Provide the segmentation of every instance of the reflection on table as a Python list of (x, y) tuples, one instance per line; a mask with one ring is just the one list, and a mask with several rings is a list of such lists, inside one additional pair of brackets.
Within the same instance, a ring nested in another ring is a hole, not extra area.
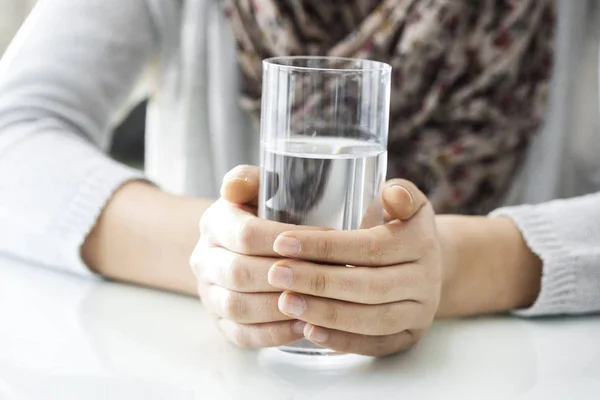
[(230, 346), (219, 334), (196, 299), (96, 280), (87, 280), (24, 265), (14, 260), (0, 259), (0, 399), (243, 399), (417, 399), (437, 398), (484, 399), (532, 399), (597, 398), (600, 388), (600, 318), (523, 320), (510, 317), (501, 317), (440, 321), (416, 348), (404, 354), (381, 359), (352, 356), (314, 357), (288, 355), (277, 350), (243, 351)]

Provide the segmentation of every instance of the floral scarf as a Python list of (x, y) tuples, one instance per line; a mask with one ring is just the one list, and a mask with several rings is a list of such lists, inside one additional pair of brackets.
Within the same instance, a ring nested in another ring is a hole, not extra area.
[(256, 116), (260, 113), (261, 60), (268, 57), (290, 55), (323, 55), (366, 58), (388, 62), (393, 68), (390, 120), (388, 178), (401, 177), (415, 182), (429, 197), (437, 212), (476, 214), (485, 213), (501, 203), (524, 156), (529, 143), (542, 121), (553, 60), (554, 0), (225, 0), (221, 0), (236, 37), (243, 76), (242, 101), (244, 107)]

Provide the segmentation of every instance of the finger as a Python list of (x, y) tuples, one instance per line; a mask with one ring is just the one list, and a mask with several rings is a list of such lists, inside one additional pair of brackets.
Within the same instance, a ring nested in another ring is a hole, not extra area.
[[(219, 200), (213, 204), (201, 219), (200, 228), (201, 233), (211, 244), (220, 246), (240, 254), (259, 256), (279, 256), (273, 249), (273, 244), (275, 240), (282, 232), (300, 230), (324, 230), (325, 228), (292, 225), (261, 219), (250, 213), (223, 200)], [(202, 258), (202, 253), (197, 256)]]
[(234, 168), (224, 176), (221, 188), (221, 195), (225, 200), (235, 204), (245, 204), (256, 205), (258, 200), (259, 188), (259, 168), (255, 166), (245, 165), (239, 165)]
[(304, 328), (304, 336), (312, 342), (335, 351), (343, 353), (349, 353), (377, 357), (381, 357), (407, 350), (416, 344), (422, 334), (408, 330), (396, 334), (383, 336), (369, 336), (328, 329), (310, 324), (306, 324)]
[(197, 291), (199, 298), (203, 305), (205, 309), (210, 312), (209, 308), (207, 304), (208, 299), (207, 298), (207, 289), (208, 285), (204, 282), (198, 282)]
[(260, 293), (252, 294), (235, 292), (215, 285), (209, 285), (203, 298), (206, 306), (209, 310), (224, 319), (227, 319), (239, 323), (249, 324), (273, 322), (288, 320), (293, 319), (281, 313), (278, 307), (278, 301), (280, 294), (276, 293)]
[(355, 303), (372, 305), (390, 303), (406, 300), (420, 301), (428, 299), (433, 292), (439, 287), (437, 273), (417, 264), (404, 264), (396, 266), (381, 268), (358, 267), (352, 268), (340, 266), (320, 265), (307, 262), (289, 259), (276, 262), (268, 272), (268, 282), (275, 287), (301, 294), (306, 294), (318, 297), (341, 300)]
[(416, 326), (419, 321), (420, 312), (424, 308), (414, 301), (404, 301), (379, 305), (366, 305), (321, 298), (307, 295), (302, 295), (286, 291), (279, 298), (278, 306), (282, 313), (292, 318), (298, 319), (314, 325), (348, 332), (374, 336), (394, 334)]
[(407, 220), (411, 218), (428, 202), (427, 198), (418, 187), (411, 182), (403, 179), (394, 179), (386, 182), (382, 192), (382, 202), (384, 206), (384, 210), (396, 219), (403, 220)]
[(242, 255), (232, 252), (220, 247), (211, 247), (203, 248), (203, 256), (194, 255), (191, 261), (193, 270), (194, 270), (198, 279), (203, 280), (211, 284), (223, 287), (230, 290), (246, 293), (271, 292), (282, 292), (269, 284), (267, 279), (269, 268), (281, 258), (258, 257)]
[(217, 322), (219, 328), (230, 341), (238, 347), (247, 348), (259, 348), (279, 346), (291, 343), (303, 338), (303, 331), (305, 323), (301, 321), (288, 321), (260, 324), (244, 325), (228, 320), (222, 319)]
[[(279, 254), (287, 257), (333, 264), (365, 266), (384, 266), (416, 261), (427, 251), (436, 246), (435, 231), (424, 224), (420, 226), (412, 220), (408, 222), (393, 221), (388, 224), (369, 229), (346, 231), (305, 231), (285, 232), (275, 240), (273, 249)], [(408, 229), (410, 222), (413, 229)]]
[(388, 211), (384, 209), (383, 212), (384, 219), (384, 223), (387, 223), (395, 219), (395, 218), (390, 215)]

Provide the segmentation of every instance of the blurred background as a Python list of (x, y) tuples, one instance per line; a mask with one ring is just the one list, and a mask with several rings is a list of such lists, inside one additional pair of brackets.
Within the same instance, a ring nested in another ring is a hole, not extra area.
[(0, 54), (2, 54), (12, 39), (13, 36), (36, 2), (36, 0), (0, 0)]
[[(142, 168), (144, 160), (144, 139), (145, 123), (146, 103), (144, 102), (136, 108), (120, 127), (116, 129), (111, 151), (111, 155), (116, 159), (135, 167)], [(0, 57), (2, 56), (22, 24), (27, 17), (37, 1), (44, 1), (42, 0), (0, 0)]]

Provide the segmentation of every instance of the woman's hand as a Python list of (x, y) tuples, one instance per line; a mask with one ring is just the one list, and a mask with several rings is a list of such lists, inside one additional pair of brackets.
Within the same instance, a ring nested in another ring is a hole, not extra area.
[(302, 338), (304, 323), (280, 312), (278, 303), (282, 290), (274, 287), (267, 280), (268, 272), (272, 265), (283, 258), (273, 251), (274, 239), (284, 231), (303, 229), (320, 229), (315, 227), (301, 227), (259, 219), (256, 215), (256, 204), (259, 182), (258, 167), (239, 166), (226, 175), (221, 192), (223, 197), (206, 210), (200, 222), (201, 237), (191, 257), (190, 261), (197, 278), (199, 295), (206, 309), (213, 314), (219, 327), (228, 339), (240, 347), (266, 347), (283, 345)]
[[(240, 347), (266, 347), (286, 344), (305, 337), (334, 350), (371, 355), (386, 355), (408, 348), (420, 338), (429, 326), (437, 309), (441, 278), (441, 265), (433, 212), (424, 195), (411, 183), (404, 181), (387, 182), (383, 197), (388, 221), (385, 225), (358, 231), (332, 231), (324, 228), (298, 226), (262, 220), (256, 217), (256, 201), (258, 194), (258, 171), (257, 167), (239, 166), (225, 177), (221, 198), (205, 212), (200, 224), (201, 238), (191, 258), (192, 265), (198, 279), (198, 291), (206, 309), (214, 315), (218, 325), (229, 340)], [(299, 252), (292, 248), (295, 241), (287, 244), (284, 238), (298, 240)]]
[(318, 344), (338, 351), (376, 356), (384, 356), (409, 348), (421, 338), (430, 326), (438, 309), (442, 283), (442, 265), (441, 246), (437, 232), (434, 213), (425, 196), (411, 182), (396, 180), (387, 183), (383, 195), (386, 211), (395, 219), (383, 225), (369, 229), (350, 231), (295, 231), (285, 232), (278, 236), (274, 244), (275, 251), (288, 259), (277, 261), (268, 272), (269, 284), (286, 291), (279, 296), (278, 305), (283, 315), (306, 322), (304, 333), (306, 338)]

